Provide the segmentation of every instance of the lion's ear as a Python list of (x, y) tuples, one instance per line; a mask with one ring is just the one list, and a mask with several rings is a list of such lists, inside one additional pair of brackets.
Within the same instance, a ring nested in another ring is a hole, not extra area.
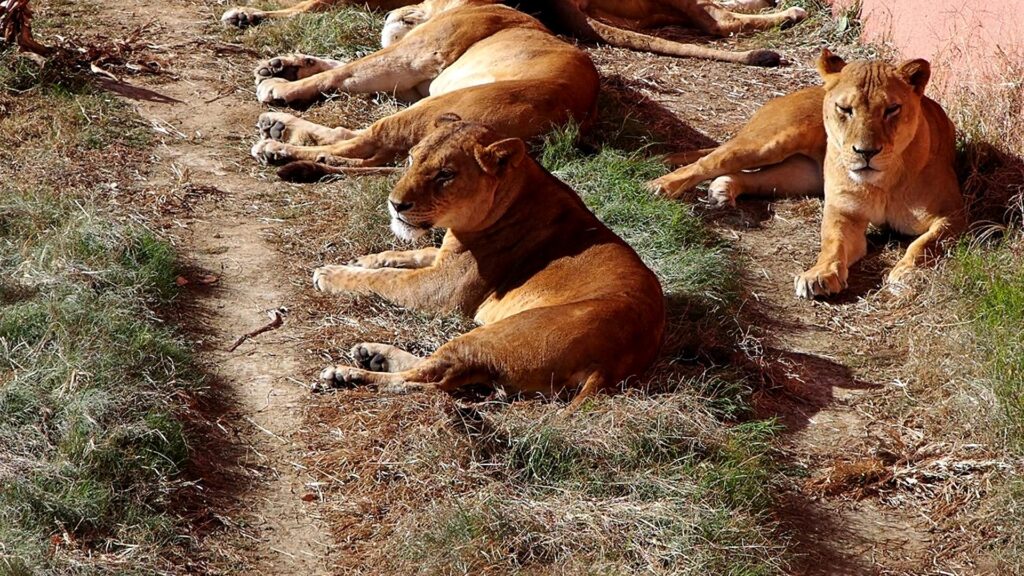
[(477, 147), (475, 154), (478, 163), (486, 173), (498, 176), (502, 175), (507, 168), (518, 166), (526, 154), (526, 146), (522, 139), (515, 138), (507, 138), (494, 143), (486, 147)]
[(451, 112), (450, 112), (439, 115), (434, 122), (434, 128), (439, 128), (447, 124), (461, 121), (462, 119), (459, 115)]
[(834, 74), (840, 73), (847, 63), (840, 57), (834, 54), (827, 48), (823, 48), (821, 53), (818, 58), (816, 65), (820, 76), (825, 79)]
[(901, 63), (897, 68), (898, 74), (909, 84), (913, 87), (915, 93), (922, 96), (930, 78), (931, 71), (929, 62), (923, 59), (913, 59)]

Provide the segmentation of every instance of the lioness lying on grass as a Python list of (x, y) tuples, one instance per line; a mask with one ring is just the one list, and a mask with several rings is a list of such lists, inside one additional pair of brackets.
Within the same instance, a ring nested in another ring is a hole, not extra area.
[(846, 287), (849, 267), (865, 255), (867, 225), (886, 225), (901, 233), (918, 236), (886, 278), (889, 283), (900, 283), (938, 242), (959, 234), (965, 226), (964, 203), (954, 169), (955, 128), (939, 104), (924, 95), (931, 68), (926, 60), (908, 60), (896, 66), (876, 60), (848, 63), (824, 49), (817, 64), (825, 86), (809, 88), (768, 102), (735, 137), (716, 148), (678, 155), (675, 160), (693, 162), (649, 184), (651, 188), (670, 197), (679, 197), (703, 181), (713, 179), (708, 196), (715, 203), (733, 203), (741, 194), (780, 196), (818, 194), (824, 189), (824, 212), (821, 228), (822, 248), (816, 265), (794, 279), (796, 296), (806, 298), (837, 293)]
[(308, 0), (286, 9), (275, 11), (264, 11), (251, 8), (234, 8), (223, 14), (222, 21), (226, 24), (243, 27), (271, 18), (289, 17), (300, 13), (327, 10), (336, 5), (364, 5), (373, 9), (394, 10), (388, 17), (388, 25), (410, 28), (449, 8), (462, 4), (503, 3), (534, 15), (555, 31), (568, 34), (580, 40), (673, 56), (702, 58), (762, 66), (774, 66), (780, 63), (780, 55), (768, 49), (734, 52), (693, 44), (686, 44), (644, 34), (640, 30), (666, 26), (692, 26), (712, 35), (724, 37), (772, 28), (782, 24), (799, 22), (807, 16), (806, 10), (796, 7), (770, 14), (750, 14), (775, 5), (775, 0), (567, 0), (429, 0), (419, 3), (406, 0), (377, 0), (356, 3), (351, 0)]
[[(507, 7), (488, 5), (449, 9), (412, 30), (401, 40), (372, 54), (349, 63), (337, 63), (300, 55), (276, 58), (259, 65), (256, 72), (258, 98), (265, 103), (304, 105), (332, 93), (389, 92), (420, 101), (363, 129), (328, 128), (282, 113), (263, 113), (258, 124), (263, 137), (252, 149), (253, 156), (270, 162), (315, 161), (322, 165), (299, 164), (282, 171), (283, 178), (308, 180), (336, 170), (322, 166), (377, 167), (402, 155), (426, 135), (439, 115), (452, 112), (470, 121), (481, 122), (506, 135), (528, 140), (572, 121), (586, 127), (595, 111), (600, 77), (586, 53), (556, 38), (532, 17)], [(317, 145), (298, 145), (312, 141)]]
[(392, 230), (401, 237), (413, 238), (433, 227), (448, 228), (441, 248), (367, 255), (348, 265), (325, 266), (313, 272), (314, 287), (325, 292), (375, 293), (409, 308), (434, 311), (460, 310), (483, 325), (445, 344), (425, 359), (388, 345), (364, 343), (352, 348), (358, 367), (338, 366), (325, 369), (321, 377), (329, 382), (376, 385), (383, 393), (422, 389), (452, 392), (470, 385), (492, 383), (512, 394), (551, 395), (576, 391), (570, 410), (595, 392), (643, 373), (656, 357), (664, 331), (665, 313), (660, 282), (627, 244), (606, 227), (588, 210), (576, 193), (530, 158), (521, 138), (504, 138), (485, 126), (445, 116), (430, 135), (410, 151), (410, 166), (388, 199)]

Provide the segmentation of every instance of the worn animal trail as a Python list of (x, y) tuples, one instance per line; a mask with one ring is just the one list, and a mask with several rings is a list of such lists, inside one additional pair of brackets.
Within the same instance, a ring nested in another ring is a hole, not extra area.
[(221, 43), (210, 34), (216, 16), (200, 4), (132, 0), (103, 4), (97, 20), (111, 38), (145, 26), (147, 41), (167, 63), (167, 73), (144, 85), (144, 79), (133, 82), (162, 96), (132, 90), (129, 95), (146, 98), (137, 102), (139, 113), (163, 134), (144, 188), (151, 194), (179, 185), (208, 191), (189, 216), (175, 222), (178, 248), (187, 261), (220, 278), (208, 294), (194, 296), (203, 330), (198, 348), (201, 361), (212, 373), (212, 383), (232, 406), (217, 422), (235, 439), (240, 456), (235, 473), (245, 480), (234, 495), (236, 504), (213, 514), (241, 527), (212, 534), (205, 545), (217, 569), (264, 574), (327, 575), (331, 552), (330, 537), (312, 496), (315, 485), (303, 466), (304, 446), (299, 437), (308, 390), (296, 377), (301, 374), (299, 336), (286, 320), (283, 327), (248, 340), (232, 352), (225, 352), (238, 336), (266, 323), (265, 310), (291, 305), (298, 289), (280, 272), (288, 267), (269, 239), (276, 224), (265, 220), (267, 210), (262, 199), (276, 193), (280, 185), (255, 179), (241, 143), (252, 136), (248, 129), (262, 110), (251, 94), (234, 90), (236, 83), (214, 51)]

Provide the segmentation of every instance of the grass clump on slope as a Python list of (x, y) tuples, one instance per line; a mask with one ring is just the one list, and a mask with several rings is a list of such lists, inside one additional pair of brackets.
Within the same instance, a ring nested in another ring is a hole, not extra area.
[(11, 114), (0, 117), (0, 392), (0, 574), (83, 573), (151, 573), (170, 570), (164, 547), (177, 540), (178, 519), (167, 510), (190, 452), (180, 414), (184, 411), (185, 393), (197, 383), (187, 349), (152, 311), (175, 298), (175, 254), (169, 245), (142, 226), (121, 221), (102, 205), (102, 185), (131, 181), (133, 162), (149, 142), (130, 107), (89, 87), (47, 77), (15, 54), (4, 53), (0, 59), (0, 77), (21, 86), (2, 96)]

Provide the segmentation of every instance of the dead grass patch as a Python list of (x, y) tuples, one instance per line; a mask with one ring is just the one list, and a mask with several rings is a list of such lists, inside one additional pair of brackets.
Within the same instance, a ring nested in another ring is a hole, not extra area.
[(13, 574), (177, 571), (171, 555), (182, 550), (180, 519), (170, 509), (183, 487), (182, 473), (190, 452), (184, 420), (188, 395), (201, 381), (184, 344), (154, 311), (174, 299), (176, 266), (172, 247), (126, 213), (108, 209), (108, 200), (132, 184), (149, 143), (148, 131), (127, 105), (90, 87), (80, 76), (62, 74), (8, 51), (0, 52), (0, 189), (0, 417), (0, 573)]

